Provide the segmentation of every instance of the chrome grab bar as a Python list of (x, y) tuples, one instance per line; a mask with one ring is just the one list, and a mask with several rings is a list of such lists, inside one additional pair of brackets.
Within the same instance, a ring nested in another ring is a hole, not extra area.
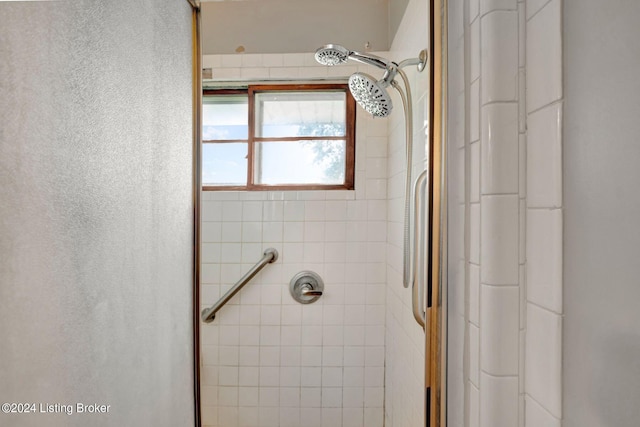
[(275, 262), (278, 258), (278, 253), (276, 249), (272, 248), (265, 249), (265, 251), (263, 256), (260, 261), (251, 268), (239, 281), (216, 302), (212, 307), (202, 310), (201, 315), (202, 322), (211, 323), (215, 318), (216, 313), (236, 294), (259, 272), (269, 263)]
[(426, 318), (426, 314), (424, 308), (424, 292), (423, 292), (425, 280), (425, 270), (424, 263), (426, 259), (424, 252), (425, 248), (424, 221), (424, 199), (423, 195), (425, 190), (427, 179), (427, 170), (424, 170), (417, 178), (414, 185), (414, 225), (413, 244), (414, 266), (412, 280), (412, 307), (414, 318), (421, 327), (425, 330)]

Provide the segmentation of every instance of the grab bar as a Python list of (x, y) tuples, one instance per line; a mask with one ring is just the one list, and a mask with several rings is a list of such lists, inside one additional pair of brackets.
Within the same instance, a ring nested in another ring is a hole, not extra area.
[(263, 256), (260, 261), (251, 268), (239, 281), (216, 302), (212, 307), (202, 310), (201, 315), (202, 322), (211, 323), (215, 318), (215, 314), (237, 293), (260, 271), (266, 266), (266, 264), (275, 262), (278, 258), (278, 253), (276, 249), (272, 248), (265, 249), (265, 251)]
[(424, 295), (421, 291), (425, 282), (424, 277), (424, 267), (425, 257), (423, 253), (424, 249), (424, 226), (423, 222), (424, 204), (424, 199), (423, 195), (427, 177), (427, 170), (424, 170), (417, 178), (414, 185), (414, 232), (413, 239), (414, 265), (412, 281), (412, 307), (414, 318), (421, 327), (425, 330), (426, 318), (426, 314), (424, 308)]

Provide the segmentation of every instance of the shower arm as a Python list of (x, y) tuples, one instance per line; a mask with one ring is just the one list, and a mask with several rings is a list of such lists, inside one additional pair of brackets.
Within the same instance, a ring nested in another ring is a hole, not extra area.
[[(403, 68), (407, 66), (416, 65), (419, 72), (423, 71), (426, 65), (428, 56), (427, 50), (421, 50), (417, 58), (411, 58), (404, 60), (397, 64), (398, 68)], [(405, 82), (406, 84), (406, 79)]]

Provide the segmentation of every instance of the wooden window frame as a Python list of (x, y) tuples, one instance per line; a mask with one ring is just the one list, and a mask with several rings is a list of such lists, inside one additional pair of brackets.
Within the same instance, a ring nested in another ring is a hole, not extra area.
[[(203, 96), (247, 94), (248, 98), (248, 133), (247, 140), (203, 140), (202, 144), (214, 144), (240, 142), (247, 142), (247, 185), (203, 185), (202, 190), (207, 191), (274, 191), (329, 190), (353, 190), (355, 182), (355, 150), (356, 108), (355, 101), (346, 84), (335, 84), (278, 84), (272, 85), (268, 84), (250, 85), (245, 89), (203, 89)], [(294, 91), (324, 91), (336, 90), (344, 91), (346, 98), (346, 133), (344, 137), (286, 137), (272, 138), (255, 136), (255, 97), (257, 93)], [(282, 184), (274, 185), (254, 183), (254, 168), (255, 144), (261, 142), (288, 142), (302, 140), (345, 140), (345, 179), (344, 184)]]

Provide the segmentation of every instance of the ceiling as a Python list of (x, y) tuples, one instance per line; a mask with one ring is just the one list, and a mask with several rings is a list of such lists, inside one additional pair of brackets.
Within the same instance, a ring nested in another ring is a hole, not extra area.
[(203, 54), (231, 54), (240, 50), (246, 53), (293, 53), (312, 52), (326, 43), (340, 44), (354, 50), (365, 50), (366, 44), (370, 50), (383, 51), (388, 49), (409, 0), (202, 0), (202, 28)]

